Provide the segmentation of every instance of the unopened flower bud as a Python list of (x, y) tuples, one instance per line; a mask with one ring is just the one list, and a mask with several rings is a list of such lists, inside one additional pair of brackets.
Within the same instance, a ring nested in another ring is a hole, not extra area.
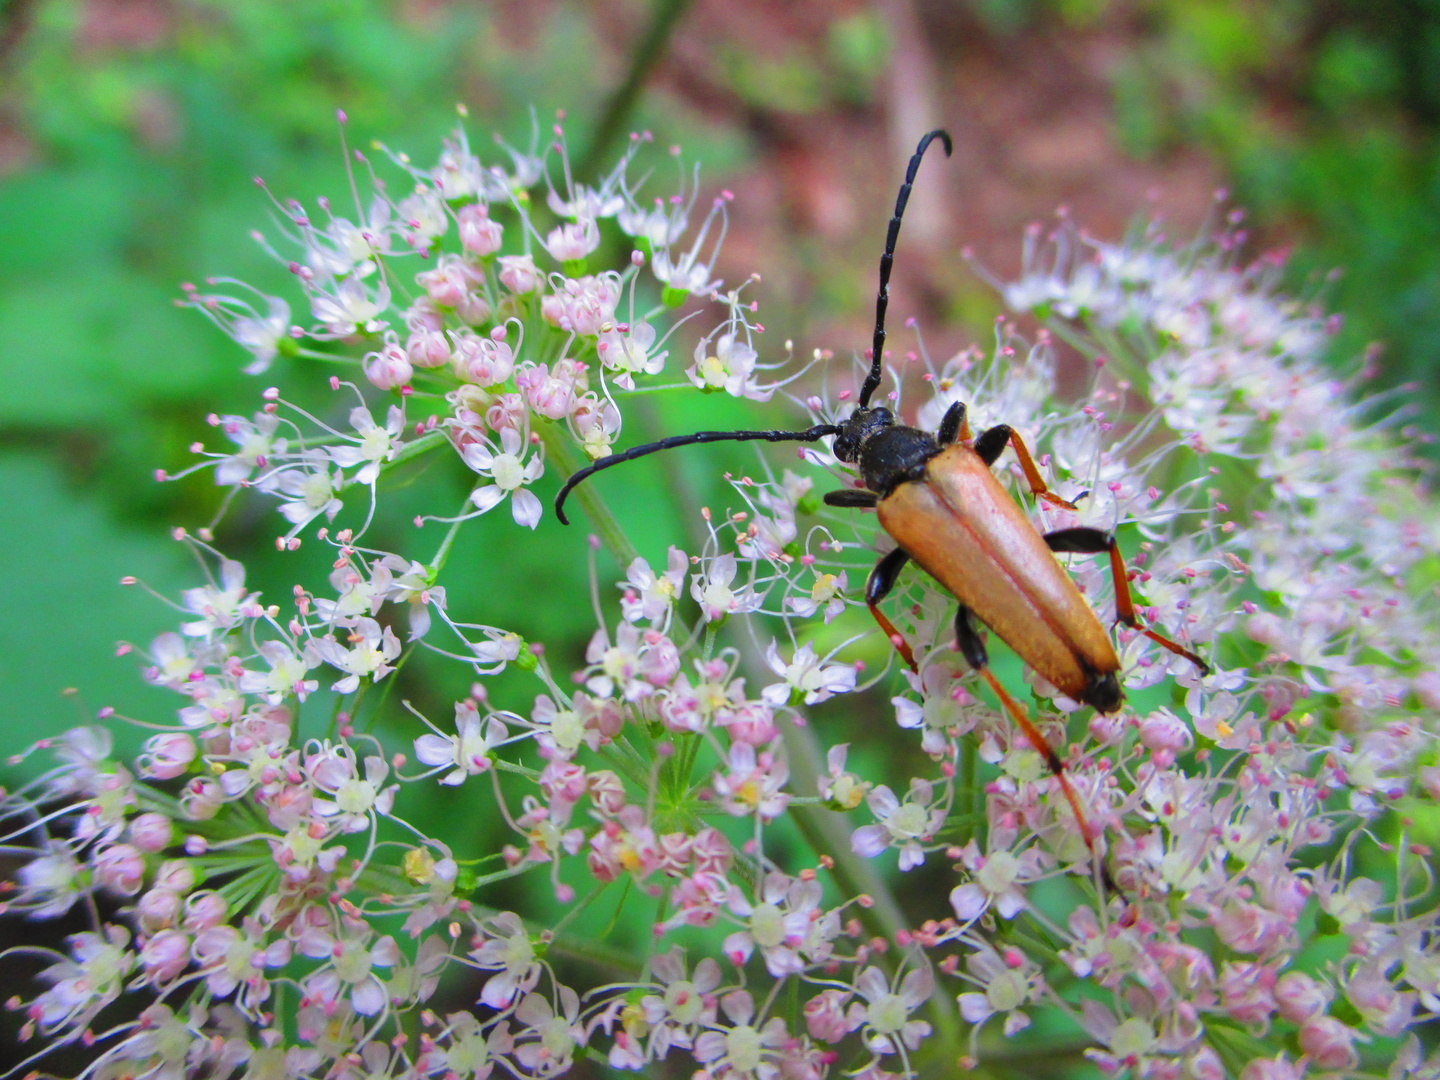
[(190, 941), (188, 935), (179, 930), (165, 929), (152, 936), (141, 949), (139, 959), (149, 982), (157, 986), (163, 986), (178, 977), (188, 966), (190, 959)]
[(100, 852), (95, 858), (94, 865), (97, 880), (105, 887), (121, 895), (132, 896), (138, 892), (143, 882), (145, 866), (143, 856), (137, 848), (129, 844), (114, 844)]
[(189, 896), (185, 904), (185, 912), (184, 925), (186, 929), (195, 932), (219, 925), (225, 921), (228, 915), (228, 905), (223, 896), (213, 891), (206, 891)]
[(173, 859), (162, 862), (155, 876), (155, 886), (168, 889), (180, 894), (188, 893), (196, 884), (195, 871), (193, 865), (186, 859)]
[(429, 368), (442, 366), (449, 362), (451, 358), (450, 341), (442, 330), (423, 329), (417, 331), (410, 336), (406, 348), (409, 361), (414, 367)]
[(177, 732), (168, 732), (153, 737), (146, 741), (144, 751), (138, 762), (140, 775), (147, 779), (167, 780), (180, 776), (187, 770), (197, 755), (196, 745), (189, 735)]
[(1183, 720), (1166, 710), (1161, 710), (1148, 716), (1140, 723), (1139, 734), (1140, 740), (1148, 749), (1173, 755), (1187, 749), (1194, 741), (1189, 727)]
[(1301, 1048), (1315, 1066), (1328, 1070), (1352, 1070), (1359, 1064), (1359, 1057), (1354, 1045), (1356, 1031), (1331, 1016), (1318, 1016), (1309, 1020), (1299, 1029), (1298, 1040)]
[(182, 902), (180, 896), (169, 888), (158, 887), (148, 890), (139, 897), (136, 906), (136, 912), (142, 927), (149, 932), (153, 932), (176, 925), (182, 909)]
[(368, 380), (380, 390), (388, 391), (408, 384), (413, 376), (413, 368), (406, 352), (397, 341), (392, 341), (381, 350), (367, 354), (363, 361), (363, 370)]
[(129, 831), (131, 839), (140, 850), (149, 853), (156, 853), (168, 847), (173, 841), (173, 825), (163, 814), (156, 812), (148, 812), (138, 816), (130, 822)]
[(523, 294), (536, 290), (540, 280), (540, 274), (531, 257), (527, 255), (503, 256), (499, 260), (500, 266), (499, 279), (512, 293)]
[(482, 204), (471, 204), (463, 207), (456, 213), (462, 247), (471, 254), (482, 258), (492, 254), (501, 248), (504, 226), (488, 217), (488, 208)]

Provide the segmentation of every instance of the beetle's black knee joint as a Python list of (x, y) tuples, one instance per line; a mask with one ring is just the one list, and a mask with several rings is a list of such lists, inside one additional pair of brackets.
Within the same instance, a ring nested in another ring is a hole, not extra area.
[(877, 505), (879, 496), (874, 492), (851, 488), (826, 492), (823, 497), (823, 501), (826, 505), (845, 508), (873, 508)]
[(975, 441), (974, 448), (977, 455), (988, 465), (993, 465), (998, 459), (1012, 436), (1013, 430), (1009, 425), (1001, 424), (984, 431)]
[(1055, 531), (1045, 534), (1044, 539), (1051, 550), (1060, 553), (1071, 553), (1092, 554), (1108, 552), (1115, 546), (1115, 539), (1113, 535), (1102, 530), (1088, 527), (1075, 527)]
[(943, 418), (937, 433), (937, 441), (941, 447), (954, 444), (966, 420), (966, 405), (962, 402), (955, 402), (949, 408)]
[(908, 554), (902, 549), (897, 548), (885, 556), (876, 564), (867, 582), (865, 595), (867, 604), (872, 605), (878, 604), (892, 591), (901, 571), (909, 560)]
[(988, 666), (988, 653), (984, 642), (974, 621), (972, 612), (963, 604), (958, 608), (955, 620), (955, 630), (957, 645), (971, 667), (978, 670)]

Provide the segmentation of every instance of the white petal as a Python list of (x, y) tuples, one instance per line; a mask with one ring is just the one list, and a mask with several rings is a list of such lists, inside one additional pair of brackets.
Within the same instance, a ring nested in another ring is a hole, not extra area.
[(470, 499), (482, 513), (487, 512), (495, 507), (505, 497), (505, 491), (497, 485), (489, 485), (477, 488), (471, 493)]

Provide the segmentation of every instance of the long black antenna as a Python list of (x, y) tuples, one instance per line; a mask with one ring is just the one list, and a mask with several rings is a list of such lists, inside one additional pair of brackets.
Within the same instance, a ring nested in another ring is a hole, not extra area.
[(704, 431), (686, 435), (669, 437), (655, 442), (638, 446), (624, 452), (600, 458), (592, 464), (578, 470), (570, 476), (557, 494), (554, 509), (557, 517), (562, 524), (569, 524), (562, 507), (570, 491), (594, 473), (649, 454), (685, 445), (723, 441), (814, 442), (840, 432), (840, 426), (831, 424), (819, 424), (802, 431), (767, 430), (733, 431)]
[(929, 145), (937, 138), (941, 140), (947, 157), (951, 156), (953, 148), (950, 135), (942, 129), (936, 129), (923, 136), (908, 164), (904, 181), (899, 189), (894, 213), (889, 223), (885, 249), (880, 259), (879, 274), (879, 288), (876, 304), (876, 323), (873, 340), (871, 369), (862, 386), (858, 401), (859, 408), (865, 408), (881, 381), (884, 346), (886, 338), (885, 321), (888, 304), (888, 285), (901, 222), (920, 163)]

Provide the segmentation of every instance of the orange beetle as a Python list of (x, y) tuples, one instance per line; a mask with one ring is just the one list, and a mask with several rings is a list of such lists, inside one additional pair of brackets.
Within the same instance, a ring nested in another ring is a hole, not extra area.
[(1081, 526), (1040, 534), (989, 470), (1008, 444), (1013, 447), (1033, 494), (1065, 509), (1075, 507), (1047, 489), (1023, 440), (1007, 425), (1001, 424), (971, 438), (963, 403), (951, 405), (935, 434), (897, 424), (891, 410), (868, 403), (881, 382), (889, 278), (902, 217), (923, 154), (937, 137), (950, 155), (949, 134), (939, 130), (924, 135), (909, 163), (889, 227), (881, 261), (871, 368), (862, 386), (855, 411), (840, 424), (818, 424), (802, 431), (707, 431), (668, 438), (600, 459), (572, 474), (556, 496), (556, 516), (567, 524), (562, 505), (571, 489), (596, 472), (639, 457), (678, 446), (721, 441), (817, 441), (834, 435), (833, 452), (840, 461), (856, 465), (864, 487), (828, 492), (823, 500), (834, 507), (876, 508), (882, 527), (898, 545), (878, 562), (868, 579), (864, 596), (873, 615), (912, 670), (917, 669), (912, 650), (879, 608), (911, 558), (958, 599), (955, 638), (968, 663), (981, 674), (1058, 780), (1091, 849), (1095, 841), (1061, 760), (1025, 711), (993, 676), (977, 621), (993, 631), (1042, 677), (1070, 697), (1110, 714), (1120, 708), (1119, 662), (1109, 634), (1052, 552), (1109, 553), (1116, 594), (1117, 619), (1208, 671), (1200, 657), (1138, 623), (1129, 591), (1127, 573), (1113, 534)]

